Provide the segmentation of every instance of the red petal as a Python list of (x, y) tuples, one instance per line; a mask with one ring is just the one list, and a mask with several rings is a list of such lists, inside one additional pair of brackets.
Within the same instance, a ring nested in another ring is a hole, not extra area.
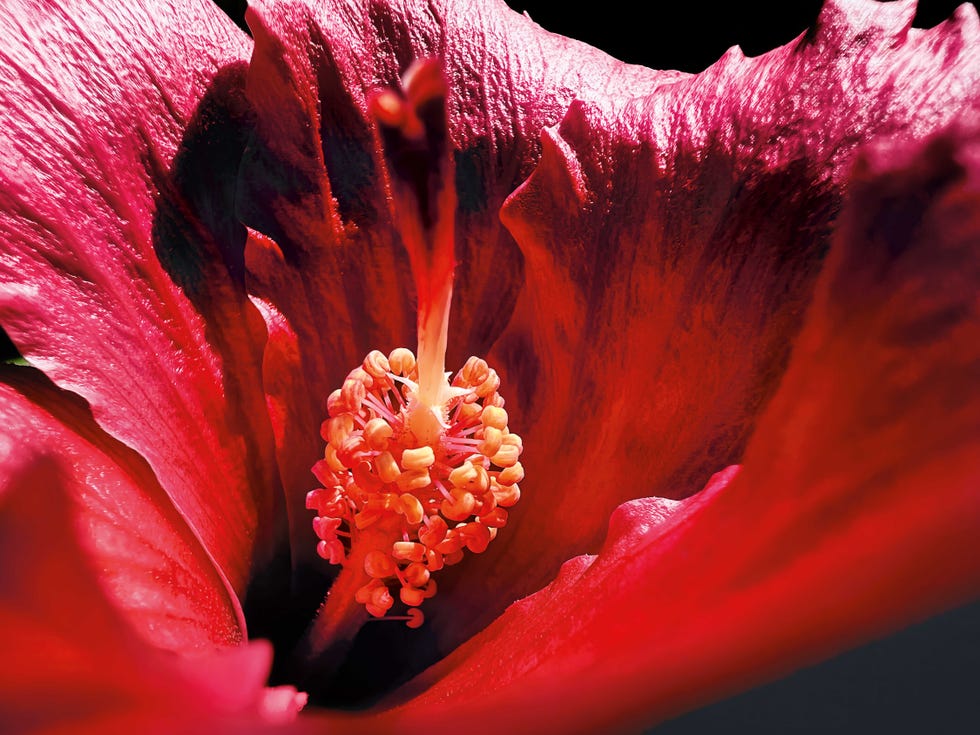
[[(52, 461), (21, 451), (18, 460), (6, 459), (0, 491), (0, 557), (3, 561), (0, 588), (0, 716), (6, 732), (128, 733), (137, 732), (252, 732), (267, 720), (267, 695), (263, 686), (272, 656), (268, 645), (253, 645), (186, 659), (157, 651), (134, 636), (101, 592), (84, 549), (76, 537), (76, 528), (90, 525), (96, 513), (84, 504), (78, 526), (71, 520), (75, 498), (90, 504), (94, 491), (75, 486)], [(62, 434), (69, 442), (68, 453), (78, 473), (96, 470), (95, 452), (74, 453), (85, 439)], [(113, 474), (122, 470), (109, 468), (109, 482), (112, 487)], [(47, 433), (43, 420), (36, 425)]]
[(616, 97), (574, 103), (559, 126), (544, 133), (542, 158), (532, 177), (509, 201), (502, 214), (525, 254), (527, 280), (513, 318), (490, 356), (502, 370), (512, 427), (525, 438), (523, 499), (499, 544), (467, 564), (466, 579), (481, 579), (482, 585), (442, 584), (437, 601), (454, 610), (446, 645), (462, 640), (498, 614), (500, 600), (515, 599), (544, 583), (567, 556), (598, 548), (605, 518), (618, 504), (642, 494), (681, 497), (699, 489), (712, 472), (740, 459), (758, 415), (778, 384), (821, 263), (855, 146), (875, 137), (917, 138), (959, 115), (978, 114), (980, 79), (975, 52), (980, 36), (975, 11), (965, 5), (950, 22), (931, 31), (909, 30), (913, 5), (844, 0), (827, 4), (813, 32), (760, 58), (746, 59), (735, 49), (706, 71), (630, 101)]
[(0, 261), (0, 320), (23, 354), (60, 386), (86, 398), (102, 428), (140, 452), (240, 594), (248, 576), (258, 517), (268, 511), (278, 483), (259, 376), (264, 328), (245, 297), (242, 265), (245, 231), (234, 219), (234, 175), (247, 133), (248, 110), (241, 91), (250, 42), (216, 7), (204, 2), (125, 5), (113, 2), (7, 2), (0, 25), (0, 145), (4, 163), (0, 177), (0, 223), (5, 255)]
[(575, 95), (590, 97), (610, 88), (629, 94), (644, 92), (681, 75), (628, 67), (583, 44), (549, 34), (500, 3), (454, 2), (436, 12), (422, 2), (365, 3), (355, 0), (329, 2), (255, 3), (247, 16), (257, 44), (249, 74), (248, 94), (257, 111), (257, 136), (242, 169), (244, 221), (279, 243), (255, 248), (249, 261), (253, 291), (270, 305), (295, 340), (267, 361), (267, 380), (285, 417), (280, 466), (297, 514), (293, 524), (304, 540), (294, 550), (313, 556), (308, 515), (301, 502), (312, 481), (308, 468), (323, 454), (317, 430), (325, 414), (325, 399), (369, 350), (415, 345), (415, 306), (407, 256), (391, 223), (377, 133), (367, 113), (366, 95), (382, 85), (393, 85), (414, 58), (443, 56), (453, 93), (449, 106), (456, 161), (458, 194), (456, 299), (452, 308), (449, 365), (459, 367), (467, 355), (483, 353), (504, 327), (522, 281), (522, 263), (514, 241), (499, 222), (498, 210), (507, 195), (529, 174), (539, 153), (538, 130), (556, 122)]
[(876, 154), (861, 166), (789, 367), (748, 448), (744, 470), (736, 479), (720, 476), (707, 489), (677, 505), (656, 498), (627, 503), (613, 517), (608, 539), (598, 558), (571, 561), (551, 586), (512, 606), (498, 621), (416, 682), (408, 691), (424, 691), (403, 708), (369, 721), (370, 727), (435, 728), (463, 721), (471, 732), (493, 732), (498, 712), (532, 732), (597, 732), (624, 725), (634, 729), (821, 658), (980, 595), (980, 557), (975, 553), (980, 506), (975, 480), (980, 474), (980, 398), (976, 390), (980, 361), (980, 134), (941, 136), (911, 155), (907, 145)]
[(156, 646), (184, 652), (242, 643), (245, 625), (238, 601), (143, 459), (132, 450), (106, 435), (95, 423), (88, 408), (75, 396), (52, 386), (34, 369), (6, 369), (0, 373), (0, 422), (16, 446), (0, 463), (0, 472), (24, 454), (44, 449), (57, 453), (71, 468), (74, 521), (93, 565), (102, 570), (100, 581), (110, 599), (141, 635)]

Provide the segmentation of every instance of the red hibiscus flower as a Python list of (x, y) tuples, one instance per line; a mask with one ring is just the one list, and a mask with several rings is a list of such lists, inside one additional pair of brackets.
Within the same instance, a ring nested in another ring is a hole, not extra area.
[(499, 373), (511, 426), (525, 438), (523, 499), (487, 550), (441, 572), (422, 627), (366, 624), (330, 682), (304, 671), (317, 702), (336, 705), (363, 675), (362, 698), (435, 664), (356, 715), (310, 707), (291, 728), (365, 732), (458, 727), (474, 732), (582, 732), (640, 728), (970, 600), (980, 591), (978, 456), (980, 165), (980, 23), (969, 5), (931, 31), (911, 29), (912, 3), (832, 0), (800, 39), (753, 60), (734, 49), (698, 76), (626, 66), (585, 45), (552, 35), (500, 4), (479, 2), (257, 2), (247, 15), (254, 43), (205, 1), (141, 4), (18, 2), (0, 12), (0, 321), (29, 364), (2, 371), (0, 719), (13, 731), (252, 731), (291, 719), (304, 700), (290, 685), (267, 689), (272, 637), (283, 653), (273, 678), (301, 684), (288, 657), (331, 582), (305, 507), (330, 395), (370, 350), (414, 346), (417, 298), (390, 155), (370, 100), (420, 58), (439, 58), (450, 87), (445, 101), (453, 167), (456, 266), (447, 366), (484, 354)]

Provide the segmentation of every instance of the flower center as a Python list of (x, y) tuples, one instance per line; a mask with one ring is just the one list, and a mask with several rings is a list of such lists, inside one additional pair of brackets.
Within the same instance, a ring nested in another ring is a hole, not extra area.
[(432, 573), (463, 560), (465, 550), (481, 554), (507, 521), (507, 509), (519, 500), (523, 468), (518, 460), (522, 447), (520, 436), (508, 431), (508, 416), (498, 391), (499, 377), (483, 360), (472, 356), (453, 379), (448, 402), (439, 407), (437, 435), (429, 436), (430, 424), (423, 422), (424, 436), (418, 435), (412, 408), (417, 402), (418, 362), (410, 350), (400, 347), (386, 356), (373, 350), (328, 399), (328, 417), (321, 430), (327, 442), (325, 457), (312, 470), (324, 487), (309, 492), (306, 505), (318, 513), (312, 525), (319, 539), (318, 554), (334, 564), (359, 563), (366, 581), (353, 594), (371, 616), (385, 617), (398, 598), (407, 608), (407, 626), (418, 627), (424, 620), (418, 606), (437, 591)]
[[(403, 77), (401, 89), (377, 92), (368, 103), (377, 121), (391, 189), (394, 221), (407, 248), (418, 298), (418, 356), (402, 346), (386, 354), (372, 350), (327, 399), (328, 417), (320, 431), (327, 444), (323, 458), (312, 471), (323, 486), (308, 493), (306, 506), (318, 514), (313, 522), (319, 556), (343, 568), (321, 608), (309, 638), (309, 655), (315, 658), (344, 639), (349, 641), (368, 617), (403, 620), (412, 629), (425, 621), (420, 606), (436, 593), (435, 572), (461, 561), (467, 552), (482, 553), (508, 520), (508, 509), (519, 500), (521, 437), (509, 431), (498, 375), (484, 360), (472, 356), (450, 381), (444, 364), (453, 284), (456, 192), (446, 117), (447, 86), (439, 62), (428, 60), (415, 63)], [(405, 609), (404, 614), (390, 615), (398, 600)]]

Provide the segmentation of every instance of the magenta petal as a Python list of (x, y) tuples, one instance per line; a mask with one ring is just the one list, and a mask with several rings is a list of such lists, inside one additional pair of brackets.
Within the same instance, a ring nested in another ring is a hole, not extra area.
[(604, 533), (602, 522), (618, 504), (642, 494), (681, 497), (699, 489), (713, 472), (740, 459), (760, 412), (778, 384), (824, 256), (857, 145), (876, 138), (917, 139), (961, 116), (976, 116), (980, 105), (980, 24), (972, 7), (964, 5), (949, 22), (929, 31), (910, 29), (913, 4), (841, 0), (827, 3), (813, 30), (789, 45), (751, 60), (734, 49), (706, 71), (629, 100), (614, 96), (574, 102), (559, 125), (544, 132), (542, 157), (532, 176), (505, 205), (502, 216), (526, 256), (526, 282), (509, 327), (493, 347), (492, 360), (502, 370), (512, 427), (524, 437), (527, 478), (506, 539), (469, 564), (467, 574), (485, 581), (478, 589), (442, 585), (436, 603), (453, 607), (454, 644), (496, 615), (495, 600), (518, 598), (544, 583), (567, 556), (596, 549)]
[[(272, 649), (266, 644), (201, 651), (187, 658), (158, 650), (133, 633), (114, 605), (103, 594), (102, 584), (108, 580), (110, 597), (119, 597), (111, 587), (120, 579), (96, 574), (92, 564), (119, 563), (111, 553), (129, 551), (145, 556), (125, 532), (112, 535), (104, 529), (114, 521), (108, 514), (99, 514), (95, 500), (100, 489), (75, 485), (105, 461), (107, 490), (121, 491), (122, 487), (114, 481), (133, 466), (112, 465), (106, 456), (99, 460), (95, 448), (81, 449), (95, 434), (84, 437), (66, 432), (48, 438), (66, 439), (67, 466), (22, 447), (15, 458), (7, 454), (0, 478), (0, 557), (3, 561), (0, 590), (0, 718), (5, 732), (131, 733), (136, 732), (171, 733), (258, 732), (265, 722), (284, 721), (284, 712), (297, 712), (295, 693), (265, 690)], [(31, 419), (42, 435), (49, 435), (50, 426), (37, 409)], [(153, 508), (136, 502), (131, 510), (148, 512), (147, 524), (155, 523)], [(173, 626), (174, 621), (161, 616), (154, 622)], [(75, 413), (74, 405), (64, 411), (70, 417)], [(70, 465), (73, 478), (63, 473)], [(117, 519), (132, 524), (132, 518)], [(116, 448), (117, 457), (126, 453)]]
[(94, 2), (15, 2), (6, 4), (0, 26), (0, 235), (4, 243), (0, 267), (0, 320), (23, 354), (61, 387), (85, 397), (103, 429), (141, 453), (239, 594), (245, 589), (260, 516), (268, 517), (278, 483), (260, 379), (264, 327), (245, 297), (242, 266), (245, 230), (233, 217), (235, 174), (247, 132), (248, 110), (241, 91), (251, 42), (215, 7), (204, 0), (177, 4)]
[(551, 586), (515, 604), (491, 626), (407, 688), (416, 698), (365, 723), (369, 728), (439, 728), (449, 722), (468, 722), (469, 732), (492, 732), (497, 712), (531, 732), (597, 732), (624, 725), (634, 729), (820, 659), (980, 595), (980, 555), (975, 554), (980, 511), (976, 480), (980, 475), (980, 397), (976, 389), (980, 353), (980, 134), (951, 132), (920, 146), (901, 145), (875, 151), (859, 166), (807, 318), (778, 391), (758, 421), (741, 474), (718, 475), (704, 491), (680, 502), (651, 499), (629, 502), (614, 514), (606, 543), (597, 558), (570, 561)]
[(159, 647), (185, 652), (242, 643), (245, 623), (236, 597), (141, 456), (104, 433), (95, 423), (88, 408), (75, 396), (53, 386), (38, 372), (29, 368), (8, 368), (0, 373), (0, 420), (13, 447), (0, 464), (0, 473), (20, 456), (46, 450), (59, 455), (70, 466), (73, 520), (93, 565), (103, 571), (100, 580), (109, 598), (141, 636)]

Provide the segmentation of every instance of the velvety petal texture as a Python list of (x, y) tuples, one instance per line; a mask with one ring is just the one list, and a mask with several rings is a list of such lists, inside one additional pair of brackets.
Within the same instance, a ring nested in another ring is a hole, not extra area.
[[(140, 455), (109, 436), (97, 426), (83, 400), (54, 386), (35, 369), (6, 367), (0, 374), (0, 420), (6, 431), (4, 455), (0, 460), (0, 478), (11, 478), (22, 456), (46, 453), (57, 454), (70, 481), (65, 488), (76, 493), (71, 499), (72, 520), (87, 558), (101, 571), (100, 583), (116, 607), (124, 612), (134, 629), (148, 641), (160, 647), (185, 653), (208, 652), (217, 647), (238, 645), (243, 641), (245, 628), (239, 602)], [(57, 553), (63, 545), (55, 541), (49, 553)]]
[(234, 177), (250, 118), (241, 90), (251, 43), (213, 4), (197, 2), (14, 2), (5, 4), (0, 23), (0, 262), (0, 321), (24, 356), (61, 387), (83, 396), (103, 429), (144, 456), (161, 483), (238, 593), (245, 591), (261, 516), (269, 519), (279, 487), (259, 374), (265, 327), (245, 296), (242, 264), (246, 230), (234, 219)]
[(813, 302), (783, 378), (746, 451), (744, 469), (719, 472), (703, 491), (683, 501), (644, 498), (617, 509), (600, 555), (569, 560), (551, 586), (515, 604), (493, 624), (407, 688), (414, 700), (375, 719), (347, 724), (377, 730), (439, 729), (463, 721), (469, 733), (496, 732), (507, 721), (529, 732), (582, 733), (639, 728), (715, 697), (747, 687), (980, 595), (980, 557), (975, 553), (980, 517), (980, 400), (975, 389), (980, 363), (980, 133), (953, 131), (916, 146), (904, 144), (870, 152), (859, 164)]
[(0, 581), (0, 718), (6, 733), (171, 733), (258, 732), (297, 713), (298, 701), (264, 687), (271, 657), (270, 646), (259, 644), (180, 659), (161, 652), (134, 636), (114, 605), (103, 596), (101, 587), (107, 580), (88, 563), (87, 552), (76, 535), (89, 536), (93, 513), (82, 513), (82, 521), (73, 521), (76, 498), (89, 503), (88, 491), (77, 487), (54, 459), (21, 448), (13, 459), (4, 445), (4, 481), (0, 488), (0, 557), (19, 561), (6, 567)]
[[(621, 502), (643, 495), (682, 497), (701, 488), (711, 474), (740, 459), (759, 413), (777, 386), (826, 251), (856, 147), (873, 139), (915, 140), (959, 117), (974, 119), (980, 110), (980, 36), (976, 12), (966, 4), (948, 22), (928, 31), (911, 29), (915, 3), (836, 0), (827, 3), (811, 31), (789, 45), (749, 60), (735, 48), (703, 73), (626, 102), (617, 97), (573, 103), (559, 126), (544, 131), (542, 159), (529, 180), (505, 205), (502, 216), (525, 256), (525, 284), (512, 320), (490, 354), (503, 369), (512, 423), (525, 439), (525, 493), (506, 538), (466, 569), (499, 599), (516, 598), (536, 588), (570, 553), (595, 549), (604, 532), (603, 520)], [(462, 591), (452, 601), (458, 641), (489, 619), (488, 595)]]

